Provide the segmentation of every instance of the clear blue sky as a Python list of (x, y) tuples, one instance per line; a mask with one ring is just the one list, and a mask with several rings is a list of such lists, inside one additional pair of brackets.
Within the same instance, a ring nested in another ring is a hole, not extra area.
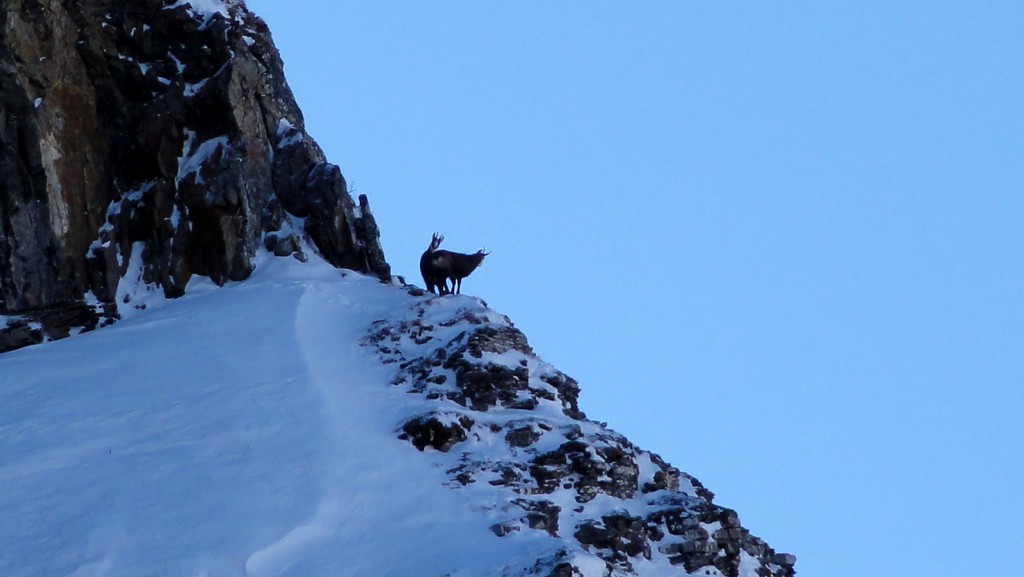
[(310, 131), (357, 192), (369, 195), (393, 271), (420, 285), (417, 262), (435, 230), (446, 235), (446, 248), (468, 252), (485, 247), (493, 254), (463, 285), (522, 327), (540, 355), (582, 382), (582, 409), (703, 481), (756, 534), (797, 557), (801, 574), (837, 577), (872, 575), (985, 576), (1016, 574), (1024, 534), (1024, 423), (1024, 4), (1018, 2), (882, 1), (830, 2), (368, 2), (249, 0), (249, 7), (268, 20)]

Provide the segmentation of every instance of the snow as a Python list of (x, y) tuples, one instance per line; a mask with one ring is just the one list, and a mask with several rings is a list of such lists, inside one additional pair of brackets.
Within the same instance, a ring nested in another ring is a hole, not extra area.
[(443, 487), (445, 476), (409, 444), (395, 439), (398, 423), (420, 410), (413, 398), (388, 385), (389, 371), (364, 347), (355, 345), (373, 322), (413, 296), (353, 273), (343, 273), (320, 263), (268, 258), (250, 281), (217, 289), (207, 281), (196, 282), (183, 299), (159, 302), (109, 328), (0, 355), (0, 481), (0, 576), (182, 576), (478, 575), (542, 555), (557, 544), (539, 531), (499, 539), (487, 528), (492, 521), (468, 506), (461, 494)]
[[(132, 244), (131, 251), (125, 273), (117, 287), (116, 300), (122, 318), (128, 318), (135, 315), (139, 311), (146, 310), (152, 301), (160, 301), (164, 299), (162, 290), (157, 286), (145, 283), (144, 274), (143, 252), (145, 248), (145, 243), (140, 241)], [(120, 247), (118, 247), (118, 262), (123, 262), (124, 258), (120, 253)]]
[(228, 7), (223, 0), (179, 0), (173, 4), (164, 8), (167, 10), (172, 10), (182, 6), (188, 6), (193, 13), (208, 17), (218, 12), (225, 17), (229, 17)]
[(185, 129), (186, 137), (183, 147), (182, 155), (178, 160), (178, 173), (176, 181), (179, 185), (188, 175), (195, 173), (196, 183), (202, 185), (203, 181), (200, 171), (204, 163), (214, 155), (229, 145), (229, 136), (224, 135), (208, 139), (194, 147), (196, 134), (193, 130)]
[(280, 139), (280, 137), (287, 133), (295, 130), (295, 128), (289, 120), (285, 118), (281, 118), (279, 121), (277, 131), (277, 135)]
[(279, 122), (277, 132), (278, 141), (277, 148), (282, 149), (297, 143), (302, 142), (303, 138), (302, 132), (296, 129), (292, 123), (283, 117)]
[(185, 70), (185, 65), (172, 53), (168, 52), (168, 57), (173, 60), (177, 69), (178, 74), (181, 75)]
[(193, 97), (201, 91), (210, 79), (208, 78), (200, 81), (196, 83), (186, 83), (183, 92), (184, 96), (189, 98)]
[[(433, 328), (429, 335), (401, 333), (401, 343), (386, 345), (409, 359), (429, 354), (439, 342), (463, 342), (479, 326), (508, 326), (509, 320), (470, 295), (420, 295), (352, 272), (336, 270), (314, 256), (305, 263), (261, 253), (252, 279), (222, 287), (195, 276), (184, 298), (169, 300), (143, 280), (142, 245), (133, 246), (117, 295), (123, 319), (110, 327), (0, 355), (0, 554), (0, 575), (18, 577), (145, 577), (149, 576), (268, 577), (386, 576), (513, 577), (529, 574), (537, 561), (573, 563), (587, 577), (605, 577), (606, 563), (572, 539), (577, 524), (614, 512), (640, 516), (661, 508), (664, 491), (624, 500), (603, 493), (582, 504), (569, 489), (538, 496), (561, 508), (557, 536), (516, 523), (532, 494), (489, 483), (500, 478), (500, 465), (528, 463), (531, 456), (559, 448), (571, 428), (587, 440), (591, 454), (620, 439), (600, 423), (570, 419), (562, 411), (560, 401), (544, 399), (532, 410), (495, 407), (477, 413), (448, 399), (430, 400), (396, 379), (400, 364), (385, 362), (369, 337), (384, 327), (416, 320)], [(449, 452), (421, 451), (398, 437), (404, 422), (426, 414), (450, 423), (469, 412), (480, 427)], [(540, 379), (555, 370), (536, 357), (512, 350), (502, 353), (484, 352), (481, 361), (526, 367), (532, 388), (554, 388)], [(650, 560), (636, 559), (636, 570), (644, 577), (683, 574), (656, 550)], [(540, 437), (526, 449), (505, 442), (507, 429), (530, 426)], [(642, 479), (657, 472), (649, 455), (635, 448)], [(453, 470), (471, 466), (477, 482), (456, 483)], [(757, 563), (748, 559), (740, 575), (754, 577)], [(507, 522), (511, 532), (499, 538), (490, 528)]]

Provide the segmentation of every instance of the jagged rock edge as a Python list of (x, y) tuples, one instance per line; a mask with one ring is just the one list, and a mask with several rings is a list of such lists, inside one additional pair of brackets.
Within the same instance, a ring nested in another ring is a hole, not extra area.
[[(635, 563), (660, 557), (692, 574), (710, 569), (728, 577), (738, 575), (741, 563), (750, 564), (761, 577), (789, 577), (795, 574), (795, 557), (779, 553), (741, 526), (736, 512), (713, 503), (714, 495), (694, 478), (665, 463), (659, 456), (638, 448), (603, 424), (588, 420), (576, 405), (579, 390), (576, 382), (538, 358), (508, 318), (489, 310), (481, 300), (462, 297), (465, 304), (445, 316), (434, 310), (448, 305), (443, 297), (429, 297), (415, 289), (409, 289), (414, 300), (407, 310), (377, 322), (362, 343), (395, 369), (391, 384), (436, 405), (431, 410), (400, 423), (395, 434), (421, 452), (434, 451), (459, 455), (459, 464), (446, 471), (453, 491), (470, 484), (485, 484), (504, 495), (492, 501), (504, 504), (491, 531), (500, 537), (519, 531), (537, 530), (572, 541), (580, 548), (566, 553), (600, 557), (608, 575), (635, 575)], [(547, 575), (584, 575), (578, 564), (561, 559), (558, 563), (539, 560), (515, 575), (538, 575), (537, 566), (546, 566)], [(588, 514), (588, 505), (602, 495), (624, 501), (624, 507), (612, 514)], [(503, 443), (507, 450), (501, 458), (481, 459), (482, 447), (494, 447)], [(568, 511), (554, 502), (564, 501), (571, 492), (573, 508)]]

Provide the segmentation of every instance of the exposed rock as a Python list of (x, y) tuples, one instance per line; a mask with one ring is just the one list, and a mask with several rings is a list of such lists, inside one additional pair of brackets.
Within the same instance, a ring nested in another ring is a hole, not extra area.
[(559, 372), (539, 376), (541, 380), (555, 388), (565, 407), (565, 411), (568, 416), (578, 419), (585, 419), (586, 415), (578, 409), (579, 385), (575, 380), (568, 376)]
[(360, 270), (374, 271), (382, 280), (391, 280), (391, 268), (386, 260), (380, 240), (380, 231), (369, 205), (369, 199), (364, 193), (358, 196), (359, 204), (359, 210), (355, 225), (357, 238), (359, 242), (359, 251), (364, 259)]
[(564, 562), (558, 564), (553, 567), (551, 573), (548, 574), (548, 577), (582, 577), (583, 573), (576, 567), (570, 563)]
[(505, 441), (511, 446), (524, 448), (529, 446), (536, 442), (543, 434), (538, 431), (531, 425), (528, 424), (508, 431), (505, 436)]
[[(498, 536), (535, 529), (563, 539), (569, 535), (606, 566), (605, 575), (635, 575), (636, 562), (660, 556), (689, 574), (712, 573), (737, 577), (745, 555), (761, 577), (791, 577), (794, 573), (792, 556), (780, 555), (742, 526), (737, 512), (713, 503), (714, 495), (695, 478), (671, 466), (655, 454), (640, 449), (602, 423), (590, 422), (576, 406), (579, 389), (574, 381), (537, 358), (524, 337), (507, 319), (488, 310), (481, 302), (463, 297), (439, 297), (410, 292), (410, 307), (376, 323), (363, 343), (375, 350), (384, 363), (395, 367), (394, 385), (438, 403), (434, 411), (406, 423), (400, 436), (421, 449), (432, 447), (455, 457), (458, 464), (447, 469), (453, 490), (469, 486), (496, 491), (491, 500), (503, 504), (494, 512), (501, 520), (491, 527)], [(541, 559), (520, 571), (508, 570), (507, 575), (585, 575), (573, 557), (567, 553)], [(609, 498), (621, 503), (621, 509), (608, 514)], [(576, 503), (569, 511), (555, 504)]]
[(778, 553), (771, 555), (770, 559), (771, 563), (777, 565), (783, 569), (792, 569), (796, 562), (796, 556), (788, 553)]
[(422, 452), (428, 446), (442, 452), (447, 452), (456, 444), (466, 439), (466, 430), (472, 427), (473, 421), (465, 416), (456, 416), (448, 422), (444, 422), (436, 415), (415, 417), (406, 422), (402, 427), (403, 434), (399, 436), (404, 440), (408, 440)]
[(603, 516), (599, 520), (588, 520), (581, 524), (573, 535), (582, 545), (598, 550), (598, 554), (608, 563), (628, 571), (632, 570), (632, 559), (639, 557), (651, 559), (651, 551), (649, 537), (645, 520), (632, 516), (625, 512), (619, 512)]
[(545, 531), (553, 536), (557, 535), (559, 528), (559, 516), (561, 511), (560, 507), (546, 500), (534, 500), (520, 499), (513, 502), (523, 508), (527, 513), (523, 519), (529, 528)]
[(538, 455), (531, 463), (530, 470), (540, 492), (549, 493), (566, 484), (571, 485), (577, 493), (576, 500), (580, 502), (590, 501), (599, 494), (606, 494), (621, 498), (631, 498), (636, 494), (639, 469), (632, 456), (617, 445), (596, 446), (578, 439), (564, 443), (555, 450)]
[(520, 527), (518, 523), (506, 521), (507, 522), (498, 523), (491, 526), (490, 529), (496, 536), (503, 537), (511, 533), (520, 531)]
[[(258, 249), (305, 259), (303, 236), (332, 264), (391, 279), (379, 240), (379, 232), (365, 197), (353, 203), (344, 179), (305, 131), (302, 115), (284, 79), (283, 65), (265, 24), (237, 0), (227, 0), (223, 11), (203, 12), (188, 4), (144, 0), (8, 0), (0, 19), (0, 314), (21, 316), (41, 324), (47, 339), (93, 327), (118, 317), (116, 297), (126, 274), (158, 288), (168, 297), (182, 296), (192, 275), (204, 275), (219, 283), (245, 279), (252, 273)], [(0, 353), (39, 340), (22, 328), (0, 328)], [(71, 318), (39, 313), (77, 306), (90, 301), (92, 313)]]

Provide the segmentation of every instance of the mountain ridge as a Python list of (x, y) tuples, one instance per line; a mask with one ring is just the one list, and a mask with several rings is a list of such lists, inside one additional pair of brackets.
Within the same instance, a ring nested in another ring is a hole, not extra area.
[(583, 413), (576, 381), (540, 359), (510, 320), (469, 295), (433, 296), (392, 276), (366, 196), (353, 200), (343, 176), (308, 135), (266, 26), (239, 1), (13, 0), (0, 23), (0, 115), (8, 121), (0, 129), (0, 410), (0, 477), (9, 489), (0, 500), (0, 515), (13, 520), (0, 531), (0, 567), (5, 575), (352, 575), (356, 574), (567, 577), (693, 575), (787, 577), (794, 574), (795, 559), (753, 536), (700, 482)]
[[(154, 294), (149, 307), (101, 331), (0, 354), (0, 424), (6, 433), (0, 442), (1, 476), (10, 490), (0, 499), (0, 514), (17, 521), (0, 530), (0, 568), (9, 575), (151, 575), (207, 573), (211, 575), (356, 575), (370, 570), (387, 575), (603, 576), (648, 575), (792, 575), (792, 557), (775, 551), (741, 527), (735, 511), (715, 505), (699, 482), (578, 411), (573, 402), (576, 384), (534, 355), (510, 321), (472, 296), (428, 296), (417, 287), (387, 285), (372, 277), (333, 268), (316, 257), (305, 263), (264, 254), (251, 279), (219, 287), (197, 276), (185, 298), (170, 300)], [(432, 370), (449, 371), (450, 380), (416, 378), (422, 358)], [(388, 552), (403, 546), (407, 559)]]

